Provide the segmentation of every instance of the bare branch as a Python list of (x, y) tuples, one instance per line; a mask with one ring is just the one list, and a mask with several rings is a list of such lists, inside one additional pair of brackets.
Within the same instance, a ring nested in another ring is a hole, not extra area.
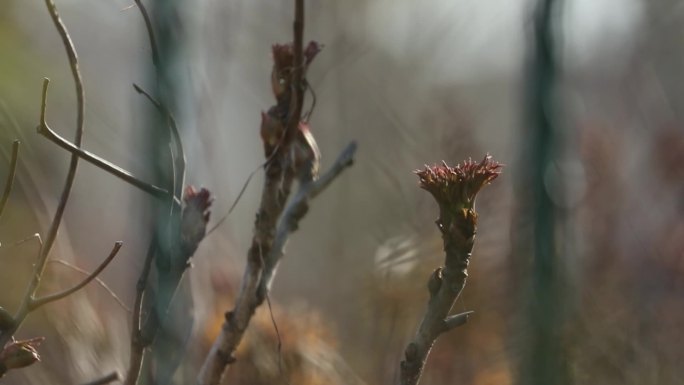
[[(78, 156), (72, 154), (71, 160), (60, 199), (44, 243), (41, 248), (31, 281), (27, 289), (15, 319), (15, 327), (5, 330), (0, 335), (0, 346), (5, 346), (19, 327), (29, 312), (29, 307), (39, 286), (49, 253), (56, 238), (74, 181), (79, 159)], [(51, 18), (61, 38), (68, 57), (76, 91), (77, 103), (77, 113), (76, 130), (74, 143), (77, 148), (81, 146), (84, 129), (85, 96), (76, 51), (66, 28), (59, 16), (56, 6), (52, 0), (44, 0)], [(46, 98), (49, 79), (45, 78), (43, 84), (43, 93), (41, 109), (41, 125), (45, 125)]]
[(41, 124), (38, 128), (38, 133), (42, 135), (51, 141), (72, 154), (72, 156), (76, 156), (113, 175), (155, 197), (161, 199), (168, 199), (170, 195), (168, 191), (152, 184), (142, 181), (129, 172), (114, 164), (76, 146), (60, 136), (46, 125)]
[(144, 20), (152, 53), (152, 58), (154, 66), (158, 68), (159, 64), (159, 56), (155, 38), (150, 17), (144, 5), (141, 0), (134, 0)]
[[(247, 267), (243, 279), (243, 285), (233, 311), (226, 313), (226, 319), (220, 334), (215, 341), (198, 375), (198, 383), (202, 385), (212, 385), (219, 384), (226, 367), (236, 360), (233, 355), (238, 346), (256, 308), (267, 298), (269, 287), (274, 275), (277, 264), (284, 254), (284, 248), (289, 236), (297, 227), (299, 222), (306, 213), (308, 202), (324, 190), (345, 169), (351, 165), (357, 146), (353, 141), (340, 155), (331, 169), (316, 181), (300, 186), (300, 190), (287, 207), (282, 213), (282, 217), (275, 231), (276, 237), (271, 245), (266, 244), (268, 252), (263, 252), (268, 257), (255, 259), (249, 254)], [(259, 249), (257, 253), (260, 257), (262, 244), (257, 241), (256, 234), (251, 251), (255, 246)], [(259, 211), (264, 217), (272, 217), (272, 212)], [(260, 230), (258, 221), (255, 229)], [(264, 203), (262, 196), (262, 208)]]
[(34, 299), (29, 302), (29, 311), (32, 311), (48, 303), (62, 299), (74, 293), (84, 287), (98, 276), (116, 256), (122, 245), (122, 242), (118, 241), (115, 244), (108, 257), (89, 275), (81, 282), (71, 288), (61, 292)]
[[(118, 303), (120, 307), (128, 313), (131, 313), (131, 309), (126, 306), (126, 305), (106, 283), (98, 277), (93, 280), (101, 287)], [(79, 273), (83, 275), (89, 275), (89, 272), (74, 265), (66, 261), (59, 259), (50, 259), (47, 263), (53, 263), (61, 265), (66, 267)]]
[(15, 176), (18, 158), (20, 141), (16, 140), (13, 143), (10, 163), (9, 170), (5, 185), (5, 188), (1, 198), (0, 199), (0, 218), (1, 218), (12, 190)]
[(81, 385), (105, 385), (120, 380), (120, 376), (118, 372), (115, 371), (99, 379), (83, 384)]
[(279, 222), (276, 231), (275, 239), (271, 250), (264, 260), (264, 267), (258, 291), (258, 296), (263, 299), (270, 290), (271, 283), (277, 269), (278, 264), (284, 255), (284, 250), (291, 233), (297, 230), (300, 222), (307, 212), (309, 201), (313, 199), (330, 185), (345, 169), (353, 164), (353, 157), (357, 149), (357, 142), (351, 142), (340, 154), (330, 170), (324, 174), (317, 180), (304, 185), (300, 186), (299, 190), (285, 209)]
[[(311, 134), (306, 127), (300, 127), (303, 100), (305, 88), (303, 54), (304, 0), (295, 0), (294, 42), (293, 47), (274, 45), (274, 67), (272, 77), (284, 65), (287, 69), (291, 64), (291, 84), (285, 90), (273, 87), (277, 103), (268, 113), (262, 113), (261, 133), (267, 160), (265, 164), (265, 177), (261, 200), (255, 222), (252, 243), (249, 251), (241, 288), (232, 311), (226, 312), (221, 333), (216, 339), (198, 374), (197, 381), (199, 385), (215, 385), (219, 384), (227, 367), (236, 360), (234, 354), (256, 310), (268, 297), (268, 286), (274, 275), (274, 269), (283, 254), (283, 250), (290, 233), (294, 231), (305, 214), (310, 200), (322, 191), (347, 167), (351, 165), (357, 144), (353, 143), (345, 149), (329, 172), (315, 182), (320, 154)], [(300, 182), (298, 194), (289, 205), (285, 206), (289, 197), (292, 184), (297, 176)], [(282, 110), (284, 106), (290, 107), (285, 116), (272, 112)], [(305, 143), (294, 143), (298, 135), (303, 135)], [(307, 154), (296, 154), (296, 150)], [(293, 63), (289, 64), (288, 57)]]

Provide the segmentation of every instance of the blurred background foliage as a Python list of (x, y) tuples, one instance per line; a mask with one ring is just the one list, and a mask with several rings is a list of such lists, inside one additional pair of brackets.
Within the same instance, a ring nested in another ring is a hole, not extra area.
[[(537, 2), (522, 0), (473, 1), (348, 0), (308, 2), (306, 36), (326, 45), (308, 75), (318, 100), (311, 122), (326, 166), (349, 139), (357, 139), (361, 147), (355, 166), (314, 202), (301, 228), (292, 238), (271, 294), (282, 340), (281, 371), (275, 333), (266, 308), (261, 308), (230, 374), (231, 383), (268, 384), (278, 383), (317, 384), (392, 383), (402, 352), (425, 308), (427, 277), (443, 260), (433, 198), (418, 189), (412, 170), (444, 159), (450, 164), (488, 152), (507, 166), (503, 176), (481, 194), (478, 204), (480, 223), (468, 284), (455, 309), (476, 311), (468, 324), (439, 339), (431, 355), (423, 379), (423, 384), (530, 384), (525, 362), (539, 324), (530, 319), (530, 305), (540, 298), (534, 290), (534, 214), (529, 201), (535, 185), (525, 176), (538, 167), (528, 155), (535, 133), (528, 114), (531, 79), (534, 75), (533, 14)], [(580, 384), (676, 384), (682, 377), (684, 237), (684, 43), (684, 7), (675, 0), (576, 0), (556, 3), (553, 143), (539, 182), (551, 203), (554, 265), (559, 273), (558, 322), (551, 333), (567, 368), (567, 381)], [(176, 92), (174, 114), (178, 117), (188, 158), (188, 183), (207, 186), (216, 196), (212, 217), (214, 223), (226, 213), (250, 172), (263, 161), (258, 131), (261, 110), (272, 104), (269, 85), (271, 43), (290, 41), (292, 12), (290, 2), (202, 0), (178, 5), (173, 31), (182, 49), (172, 65)], [(36, 243), (11, 244), (47, 228), (66, 171), (68, 155), (36, 134), (42, 77), (52, 79), (48, 108), (50, 126), (68, 139), (73, 134), (76, 102), (64, 50), (41, 1), (4, 0), (0, 23), (0, 178), (6, 175), (12, 139), (23, 141), (17, 184), (0, 227), (0, 305), (13, 310), (22, 293), (38, 248)], [(57, 4), (78, 51), (87, 98), (85, 148), (151, 181), (157, 175), (149, 155), (151, 106), (130, 87), (133, 82), (149, 87), (151, 58), (142, 20), (131, 0), (61, 0)], [(130, 315), (96, 284), (34, 314), (19, 332), (21, 337), (45, 335), (42, 364), (6, 375), (6, 384), (74, 384), (116, 370), (126, 372)], [(83, 162), (53, 256), (92, 270), (115, 240), (124, 240), (124, 248), (101, 278), (130, 306), (150, 235), (152, 199)], [(202, 243), (187, 277), (195, 316), (187, 358), (176, 376), (177, 383), (190, 383), (238, 289), (262, 183), (258, 174), (229, 220)], [(81, 278), (76, 272), (51, 264), (45, 290), (63, 287)]]

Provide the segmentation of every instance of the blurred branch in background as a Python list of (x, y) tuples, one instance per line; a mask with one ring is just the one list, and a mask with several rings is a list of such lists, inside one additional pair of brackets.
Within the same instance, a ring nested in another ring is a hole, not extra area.
[[(178, 3), (173, 1), (154, 1), (152, 17), (141, 0), (135, 0), (136, 4), (143, 19), (150, 46), (154, 74), (153, 88), (157, 98), (137, 84), (133, 84), (134, 90), (147, 98), (155, 108), (156, 114), (149, 114), (148, 144), (151, 150), (149, 160), (157, 176), (172, 193), (172, 198), (158, 203), (155, 228), (137, 284), (132, 320), (131, 350), (128, 371), (124, 383), (130, 385), (136, 384), (143, 369), (147, 367), (147, 380), (165, 385), (173, 376), (182, 360), (194, 320), (188, 284), (182, 281), (190, 261), (206, 232), (212, 198), (208, 190), (203, 188), (198, 191), (191, 187), (184, 190), (186, 171), (186, 160), (178, 125), (171, 111), (177, 104), (179, 87), (172, 79), (179, 79), (174, 69), (182, 50), (181, 30)], [(157, 287), (148, 287), (153, 261), (157, 274)], [(150, 354), (151, 358), (144, 367), (146, 351)], [(147, 293), (153, 288), (153, 294)]]
[[(534, 11), (527, 84), (527, 118), (529, 129), (529, 140), (527, 145), (522, 147), (523, 154), (521, 166), (527, 175), (521, 179), (525, 186), (519, 186), (520, 199), (524, 206), (529, 209), (532, 220), (532, 239), (522, 239), (532, 245), (526, 249), (533, 253), (530, 286), (523, 297), (528, 312), (526, 322), (530, 329), (525, 345), (518, 384), (537, 385), (557, 384), (562, 385), (571, 384), (570, 363), (563, 336), (566, 305), (564, 267), (558, 253), (557, 224), (557, 210), (549, 190), (549, 173), (558, 157), (561, 148), (558, 117), (558, 64), (555, 33), (560, 28), (556, 25), (560, 12), (561, 0), (539, 0)], [(518, 256), (522, 262), (525, 257)]]

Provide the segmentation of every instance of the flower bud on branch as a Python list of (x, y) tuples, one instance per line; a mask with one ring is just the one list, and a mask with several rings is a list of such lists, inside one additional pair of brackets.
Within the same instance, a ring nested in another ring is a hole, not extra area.
[(40, 357), (36, 349), (44, 339), (44, 337), (38, 337), (27, 340), (15, 341), (8, 343), (0, 353), (0, 377), (8, 370), (13, 369), (17, 369), (29, 366), (36, 362), (40, 361)]
[(432, 347), (439, 335), (465, 323), (472, 312), (449, 316), (449, 312), (465, 285), (468, 265), (475, 239), (477, 214), (474, 208), (476, 195), (485, 186), (499, 176), (502, 166), (487, 155), (480, 163), (469, 160), (453, 167), (449, 166), (444, 162), (440, 165), (426, 166), (424, 170), (416, 171), (421, 187), (431, 193), (439, 205), (440, 215), (436, 222), (442, 234), (446, 257), (445, 266), (435, 270), (428, 281), (428, 289), (430, 297), (426, 311), (416, 334), (405, 350), (405, 357), (400, 366), (399, 385), (416, 385), (419, 381), (428, 356)]

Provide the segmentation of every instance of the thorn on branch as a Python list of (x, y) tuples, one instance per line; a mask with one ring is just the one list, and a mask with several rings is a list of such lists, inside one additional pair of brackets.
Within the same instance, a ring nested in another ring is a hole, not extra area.
[[(5, 346), (13, 337), (14, 333), (24, 320), (30, 311), (30, 307), (41, 280), (50, 251), (56, 239), (75, 179), (79, 157), (72, 154), (64, 184), (54, 215), (47, 233), (45, 243), (41, 245), (38, 257), (31, 280), (22, 299), (20, 307), (15, 318), (16, 323), (14, 327), (0, 333), (0, 346)], [(66, 28), (59, 16), (56, 6), (52, 0), (45, 0), (46, 7), (53, 23), (60, 36), (67, 55), (75, 87), (77, 103), (77, 116), (74, 143), (77, 148), (81, 146), (84, 130), (85, 96), (76, 51)], [(45, 78), (43, 84), (40, 124), (45, 125), (45, 118), (47, 91), (49, 79)]]
[(444, 325), (443, 332), (446, 332), (452, 330), (457, 327), (466, 324), (469, 318), (475, 311), (468, 311), (447, 317), (444, 321)]

